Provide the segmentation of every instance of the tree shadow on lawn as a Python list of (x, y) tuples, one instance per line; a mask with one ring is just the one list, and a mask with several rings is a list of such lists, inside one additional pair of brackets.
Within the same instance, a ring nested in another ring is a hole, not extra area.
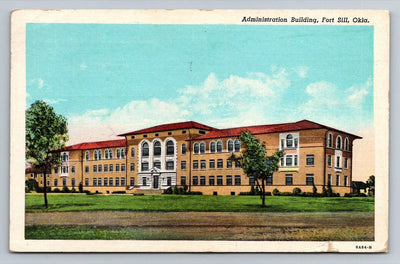
[(94, 205), (91, 203), (73, 203), (69, 204), (49, 204), (47, 209), (43, 204), (37, 205), (35, 205), (25, 206), (25, 210), (34, 211), (39, 210), (37, 211), (46, 210), (52, 210), (65, 208), (70, 207), (84, 207)]

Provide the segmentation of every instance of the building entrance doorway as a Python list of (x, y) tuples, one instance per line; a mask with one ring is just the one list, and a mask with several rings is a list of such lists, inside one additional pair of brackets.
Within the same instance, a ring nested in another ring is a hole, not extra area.
[(153, 187), (154, 189), (158, 189), (159, 187), (159, 177), (158, 175), (154, 175), (153, 178)]

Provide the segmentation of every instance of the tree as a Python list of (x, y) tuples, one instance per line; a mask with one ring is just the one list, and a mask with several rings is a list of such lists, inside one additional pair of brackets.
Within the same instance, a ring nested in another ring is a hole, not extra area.
[(368, 194), (370, 195), (374, 195), (375, 180), (375, 176), (373, 175), (371, 175), (367, 181), (366, 184), (368, 188)]
[(273, 173), (277, 171), (280, 158), (285, 154), (281, 151), (276, 151), (272, 156), (268, 156), (266, 150), (265, 143), (261, 144), (259, 140), (253, 135), (250, 132), (246, 131), (242, 132), (239, 138), (245, 147), (242, 151), (240, 157), (233, 154), (230, 158), (231, 161), (239, 162), (243, 170), (247, 175), (249, 177), (254, 177), (256, 184), (260, 191), (260, 197), (262, 201), (262, 207), (265, 207), (265, 190), (267, 179), (268, 178), (273, 176)]
[(53, 150), (62, 149), (68, 139), (67, 131), (68, 133), (66, 118), (61, 115), (57, 115), (52, 107), (48, 105), (43, 101), (35, 101), (26, 112), (26, 136), (25, 145), (26, 159), (30, 162), (32, 166), (44, 171), (44, 199), (45, 207), (48, 208), (47, 193), (47, 178), (46, 180), (47, 173), (51, 172), (51, 168), (60, 164), (61, 162), (60, 153)]

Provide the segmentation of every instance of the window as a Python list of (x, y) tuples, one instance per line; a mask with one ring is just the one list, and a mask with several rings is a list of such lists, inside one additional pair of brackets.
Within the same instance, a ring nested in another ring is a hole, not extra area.
[(62, 156), (62, 162), (67, 162), (68, 160), (68, 154), (64, 152)]
[(108, 165), (106, 165), (108, 164), (104, 165), (104, 172), (108, 172)]
[(131, 148), (131, 158), (134, 158), (135, 156), (135, 148)]
[(106, 149), (105, 152), (105, 159), (109, 159), (109, 149)]
[(56, 179), (54, 179), (54, 186), (58, 186), (58, 180)]
[(238, 185), (236, 186), (241, 185), (241, 176), (239, 175), (235, 175), (235, 185)]
[(181, 146), (181, 154), (184, 155), (186, 154), (186, 145), (184, 142)]
[(109, 159), (113, 159), (113, 150), (111, 149), (109, 149)]
[(85, 159), (88, 160), (90, 159), (90, 156), (89, 151), (86, 151), (85, 154)]
[(217, 176), (217, 184), (218, 186), (222, 186), (223, 184), (223, 176), (219, 175), (221, 176)]
[(142, 162), (141, 165), (141, 171), (148, 171), (149, 169), (149, 163), (147, 162)]
[(93, 172), (96, 173), (97, 171), (97, 165), (93, 165)]
[(231, 186), (232, 184), (232, 176), (231, 175), (227, 175), (226, 178), (226, 184), (227, 186)]
[(75, 172), (75, 166), (72, 166), (71, 171), (74, 175)]
[(171, 177), (167, 177), (167, 186), (171, 186), (172, 184), (172, 178)]
[(145, 141), (142, 145), (142, 156), (144, 157), (148, 157), (149, 155), (149, 144), (146, 142)]
[(332, 175), (330, 174), (328, 174), (328, 185), (332, 185)]
[(239, 161), (235, 161), (235, 168), (241, 168), (241, 165)]
[(125, 172), (125, 164), (121, 164), (121, 171), (124, 172)]
[(121, 159), (124, 159), (125, 157), (125, 150), (123, 147), (121, 150)]
[(130, 186), (134, 186), (135, 184), (135, 179), (136, 178), (132, 177), (130, 179)]
[(294, 166), (298, 166), (298, 155), (294, 155)]
[(291, 174), (287, 174), (285, 175), (286, 185), (293, 185), (293, 175)]
[(205, 147), (206, 149), (205, 145), (205, 144), (206, 143), (202, 142), (200, 144), (200, 152), (201, 154), (205, 153)]
[(298, 146), (298, 138), (294, 138), (294, 145), (296, 149)]
[(340, 156), (337, 156), (336, 159), (336, 168), (341, 168)]
[(104, 178), (103, 183), (104, 181), (104, 186), (108, 186), (108, 178)]
[(249, 184), (250, 186), (254, 186), (255, 184), (255, 178), (253, 176), (249, 176)]
[(269, 176), (267, 176), (266, 181), (266, 185), (273, 185), (273, 176), (271, 175)]
[(205, 186), (205, 181), (206, 183), (205, 176), (200, 176), (200, 184), (201, 186)]
[(229, 139), (227, 142), (227, 148), (229, 152), (233, 152), (234, 148), (234, 145), (233, 140)]
[(161, 154), (161, 143), (158, 141), (156, 141), (153, 146), (154, 156), (160, 156)]
[(159, 161), (154, 161), (153, 163), (153, 167), (160, 169), (161, 169), (161, 162)]
[(168, 142), (167, 140), (166, 147), (166, 155), (174, 155), (174, 145), (173, 141), (169, 140)]
[(228, 159), (227, 162), (227, 168), (232, 168), (232, 161)]
[(85, 166), (85, 173), (89, 173), (89, 166)]
[(346, 186), (347, 188), (348, 184), (348, 176), (344, 176), (344, 186)]
[(181, 179), (181, 186), (185, 186), (186, 184), (186, 176), (182, 176)]
[(186, 161), (181, 161), (181, 170), (186, 170)]
[(120, 186), (120, 184), (119, 177), (116, 177), (115, 182), (115, 186)]
[(336, 143), (336, 147), (337, 149), (341, 149), (342, 147), (342, 140), (341, 136), (337, 136)]
[(293, 160), (292, 155), (287, 155), (286, 158), (286, 166), (293, 166)]
[(199, 143), (194, 143), (194, 154), (199, 154)]
[(193, 185), (196, 186), (198, 185), (198, 177), (197, 176), (193, 176)]
[(61, 170), (62, 174), (64, 174), (68, 173), (68, 166), (61, 166)]
[(109, 167), (109, 171), (112, 172), (113, 172), (113, 164), (110, 164)]
[(314, 185), (314, 175), (312, 174), (306, 174), (306, 185)]
[(166, 164), (166, 170), (174, 170), (174, 161), (167, 161)]
[(216, 144), (213, 140), (210, 144), (210, 151), (211, 153), (215, 153), (216, 151)]
[(332, 146), (332, 134), (330, 133), (329, 132), (327, 142), (327, 146), (331, 148)]
[(306, 155), (306, 164), (307, 166), (311, 166), (314, 165), (314, 155), (310, 154), (312, 155)]
[(55, 167), (54, 169), (54, 173), (57, 174), (58, 174), (58, 170), (59, 171), (58, 167)]
[(95, 150), (94, 153), (94, 160), (98, 160), (97, 150)]
[(123, 176), (121, 179), (121, 186), (126, 186), (125, 178)]
[(201, 160), (201, 169), (204, 170), (206, 169), (206, 161), (205, 160)]
[(115, 168), (116, 166), (116, 172), (119, 172), (120, 170), (120, 165), (118, 164), (116, 164)]
[(222, 141), (218, 141), (217, 144), (217, 152), (222, 152)]
[(89, 178), (85, 178), (85, 186), (89, 186)]
[(120, 159), (121, 157), (121, 153), (120, 149), (117, 149), (117, 159)]
[(241, 143), (240, 140), (236, 139), (234, 145), (235, 150), (233, 151), (237, 152), (240, 152), (241, 147)]
[(209, 162), (209, 167), (210, 169), (214, 169), (215, 167), (215, 160), (214, 159), (210, 159)]
[(130, 171), (133, 172), (135, 171), (135, 163), (131, 163), (130, 166)]
[(98, 172), (102, 172), (102, 165), (98, 165)]
[(336, 175), (336, 186), (340, 186), (340, 175)]
[(344, 158), (344, 168), (347, 169), (348, 169), (348, 158)]
[(293, 138), (292, 134), (288, 134), (286, 137), (286, 147), (288, 148), (292, 148), (293, 146)]
[(198, 169), (198, 160), (194, 160), (193, 163), (193, 169)]
[(113, 178), (109, 178), (109, 186), (113, 186), (114, 184)]
[(344, 141), (344, 150), (348, 151), (349, 149), (349, 139), (346, 137)]
[(223, 160), (222, 159), (218, 159), (217, 162), (217, 168), (223, 168)]
[(327, 159), (327, 163), (328, 167), (331, 167), (332, 165), (332, 156), (330, 155), (328, 155)]
[(93, 184), (91, 185), (96, 186), (97, 186), (97, 178), (93, 178)]
[(98, 178), (98, 186), (102, 186), (102, 179), (100, 178)]
[(215, 177), (213, 176), (209, 176), (209, 184), (210, 186), (214, 186), (215, 184)]

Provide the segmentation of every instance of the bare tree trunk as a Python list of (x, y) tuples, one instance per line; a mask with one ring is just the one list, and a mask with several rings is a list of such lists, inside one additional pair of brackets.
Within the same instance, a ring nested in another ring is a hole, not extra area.
[(47, 193), (47, 180), (46, 176), (47, 174), (45, 170), (44, 175), (44, 199), (45, 207), (47, 210), (48, 206)]
[(262, 195), (261, 193), (262, 201), (262, 207), (266, 207), (265, 202), (265, 179), (262, 179)]

